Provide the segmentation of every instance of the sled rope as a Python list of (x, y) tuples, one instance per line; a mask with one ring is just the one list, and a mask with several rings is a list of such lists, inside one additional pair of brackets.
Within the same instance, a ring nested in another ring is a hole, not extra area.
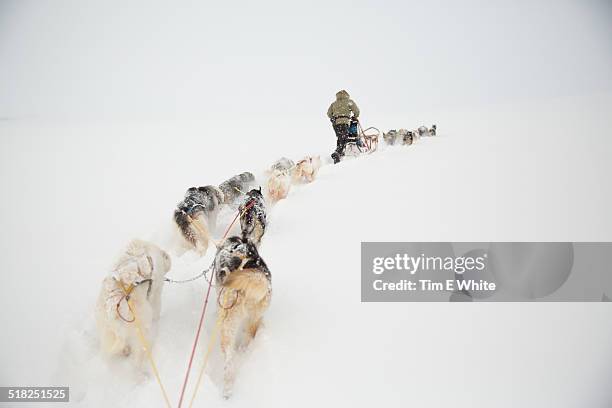
[(130, 294), (133, 289), (133, 285), (131, 288), (126, 288), (122, 281), (118, 280), (120, 286), (124, 293), (128, 307), (133, 316), (133, 320), (136, 326), (139, 339), (151, 366), (158, 384), (160, 388), (167, 408), (172, 408), (171, 404), (164, 386), (163, 385), (157, 366), (153, 358), (150, 347), (144, 335), (144, 332), (136, 313), (131, 299)]
[[(209, 341), (208, 347), (204, 356), (200, 369), (194, 390), (192, 396), (190, 403), (189, 408), (192, 408), (200, 387), (208, 360), (213, 347), (214, 347), (221, 324), (222, 318), (222, 314), (220, 310), (218, 310), (216, 323), (211, 334)], [(224, 304), (228, 294), (224, 293)], [(222, 296), (220, 292), (219, 297)], [(219, 299), (217, 301), (219, 304)]]
[[(234, 290), (235, 294), (235, 297), (231, 305), (228, 307), (225, 306), (225, 302), (227, 299), (227, 294), (225, 291), (226, 287), (223, 287), (217, 299), (217, 303), (219, 308), (224, 310), (228, 310), (233, 308), (236, 304), (238, 300), (239, 296), (239, 292), (236, 290)], [(223, 303), (223, 304), (220, 302), (221, 294), (224, 294)]]
[(244, 195), (246, 195), (246, 193), (242, 191), (242, 190), (237, 187), (233, 186), (234, 189), (240, 193)]
[(199, 322), (191, 352), (186, 373), (182, 387), (178, 404), (178, 408), (181, 408), (184, 395), (188, 381), (197, 345), (198, 344), (205, 315), (212, 285), (212, 278), (209, 283), (204, 302)]
[(238, 212), (237, 214), (226, 230), (222, 239), (222, 242), (226, 238), (229, 232), (238, 218), (246, 213), (246, 211), (250, 209), (255, 204), (255, 200), (253, 198), (245, 207), (242, 212)]
[[(125, 290), (121, 289), (124, 293), (116, 304), (115, 309), (117, 316), (122, 320), (127, 323), (132, 323), (135, 319), (132, 312), (132, 319), (126, 319), (123, 315), (120, 310), (121, 302), (125, 300), (129, 302), (131, 294), (136, 287), (141, 284), (145, 282), (149, 284), (147, 291), (147, 300), (149, 297), (152, 285), (152, 279), (149, 278), (131, 285)], [(122, 282), (117, 278), (114, 279), (123, 286)]]
[[(210, 280), (207, 280), (208, 286), (200, 318), (188, 364), (179, 399), (178, 408), (181, 408), (193, 361), (199, 340), (206, 312), (213, 279), (211, 275)], [(222, 239), (225, 240), (231, 228), (239, 216), (241, 215), (254, 205), (255, 200), (251, 200), (251, 202), (247, 205), (243, 211), (238, 213), (232, 222), (228, 227)], [(208, 268), (198, 276), (184, 281), (187, 282), (197, 279), (202, 276), (206, 276), (206, 272), (211, 268)], [(206, 360), (211, 348), (209, 344), (209, 348), (206, 353)], [(202, 372), (201, 372), (198, 379), (198, 384), (200, 384)], [(195, 398), (195, 391), (190, 406), (191, 407)], [(217, 331), (216, 325), (213, 334)], [(211, 342), (215, 341), (214, 340), (211, 335)], [(196, 392), (198, 386), (196, 384)]]
[(126, 296), (124, 295), (119, 301), (116, 305), (116, 313), (120, 319), (126, 323), (133, 323), (135, 320), (134, 316), (132, 315), (133, 316), (129, 319), (125, 318), (121, 312), (120, 313), (120, 309), (121, 301), (125, 299), (127, 300), (129, 296), (130, 295)]
[(198, 376), (192, 397), (188, 408), (192, 408), (202, 381), (205, 368), (207, 364), (208, 359), (213, 347), (216, 342), (217, 335), (220, 328), (221, 322), (221, 318), (219, 313), (217, 320), (210, 337), (208, 347), (205, 354)]

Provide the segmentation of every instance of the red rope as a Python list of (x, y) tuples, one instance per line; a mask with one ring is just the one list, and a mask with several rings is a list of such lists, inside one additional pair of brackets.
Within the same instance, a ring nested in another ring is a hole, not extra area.
[[(207, 282), (209, 283), (204, 302), (199, 322), (191, 352), (186, 373), (182, 387), (178, 405), (178, 408), (181, 408), (192, 365), (202, 328), (211, 290), (213, 277), (211, 275), (211, 279)], [(225, 239), (231, 228), (237, 219), (241, 214), (239, 211), (236, 216), (232, 222), (227, 229), (222, 239)], [(249, 209), (255, 204), (255, 200), (251, 200), (247, 205), (243, 211), (243, 213)]]
[(241, 214), (241, 212), (237, 212), (236, 216), (232, 222), (228, 227), (226, 230), (224, 235), (222, 239), (225, 239), (227, 236), (230, 230), (240, 215), (244, 213), (249, 209), (255, 204), (255, 200), (253, 198), (245, 207)]
[(116, 305), (116, 313), (119, 317), (122, 320), (127, 323), (131, 323), (135, 321), (135, 316), (133, 315), (131, 319), (126, 319), (122, 314), (120, 311), (120, 306), (122, 301), (126, 299), (126, 303), (129, 299), (129, 295), (124, 295), (119, 301)]
[(200, 318), (198, 327), (192, 348), (187, 369), (181, 391), (178, 407), (181, 407), (184, 395), (188, 381), (195, 353), (199, 339), (203, 323), (211, 289), (212, 285), (212, 278), (211, 276), (206, 294)]

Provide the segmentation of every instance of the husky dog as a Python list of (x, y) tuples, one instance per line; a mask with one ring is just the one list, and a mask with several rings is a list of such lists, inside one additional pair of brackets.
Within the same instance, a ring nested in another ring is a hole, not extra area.
[(113, 268), (113, 275), (105, 278), (99, 295), (96, 307), (96, 323), (100, 338), (100, 343), (103, 353), (109, 356), (118, 356), (129, 357), (135, 366), (145, 369), (142, 365), (146, 355), (140, 342), (138, 330), (134, 319), (138, 318), (138, 323), (144, 332), (144, 336), (150, 343), (155, 334), (154, 324), (159, 318), (161, 307), (161, 293), (164, 281), (164, 275), (171, 269), (171, 260), (167, 253), (152, 243), (139, 240), (133, 240)]
[(295, 168), (295, 163), (290, 159), (283, 157), (275, 162), (267, 172), (268, 177), (267, 186), (267, 195), (273, 203), (285, 198), (286, 198), (290, 189), (291, 181), (291, 176)]
[(275, 170), (268, 176), (267, 187), (267, 194), (270, 200), (274, 203), (282, 199), (286, 198), (289, 192), (291, 184), (291, 177), (287, 172), (279, 170)]
[[(261, 324), (263, 315), (270, 303), (272, 290), (271, 283), (271, 274), (265, 263), (258, 253), (256, 246), (249, 239), (233, 236), (224, 241), (217, 251), (213, 265), (219, 298), (218, 302), (220, 306), (219, 312), (221, 339), (221, 347), (224, 358), (224, 384), (223, 395), (226, 399), (231, 396), (236, 373), (234, 358), (237, 352), (246, 349), (256, 334)], [(243, 340), (239, 346), (240, 336)]]
[(415, 141), (414, 133), (413, 131), (409, 131), (405, 129), (400, 129), (399, 131), (400, 143), (404, 145), (412, 145)]
[(275, 162), (271, 167), (270, 169), (270, 173), (274, 173), (272, 172), (277, 171), (288, 173), (287, 174), (291, 173), (295, 166), (295, 163), (290, 159), (283, 157)]
[(385, 142), (389, 145), (394, 145), (396, 142), (398, 138), (398, 133), (396, 130), (392, 129), (387, 132), (388, 133), (383, 133), (383, 138)]
[(224, 194), (220, 189), (214, 186), (206, 186), (204, 187), (192, 187), (187, 190), (184, 200), (179, 203), (174, 213), (174, 220), (186, 242), (189, 246), (195, 248), (202, 256), (207, 251), (210, 239), (210, 231), (216, 227), (216, 221), (220, 206), (224, 201)]
[(434, 123), (431, 128), (428, 128), (424, 126), (420, 126), (417, 130), (418, 133), (420, 137), (422, 137), (435, 136), (437, 131), (437, 127)]
[(253, 174), (249, 172), (244, 172), (225, 181), (219, 185), (219, 189), (223, 192), (224, 196), (223, 204), (231, 204), (239, 197), (244, 194), (243, 192), (247, 190), (254, 184), (255, 178)]
[(248, 239), (258, 247), (265, 232), (267, 223), (266, 220), (266, 212), (264, 199), (260, 188), (258, 189), (253, 189), (247, 193), (247, 199), (239, 206), (240, 222), (243, 238)]
[(301, 160), (297, 163), (293, 172), (293, 183), (307, 182), (313, 182), (321, 166), (320, 156), (309, 156)]

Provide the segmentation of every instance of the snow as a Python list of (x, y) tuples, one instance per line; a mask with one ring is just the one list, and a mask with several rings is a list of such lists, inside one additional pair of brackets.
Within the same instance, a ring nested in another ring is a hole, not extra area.
[[(424, 114), (422, 123), (375, 123), (384, 129), (438, 123), (439, 137), (423, 138), (412, 146), (382, 147), (378, 153), (330, 165), (327, 158), (335, 146), (331, 129), (300, 129), (304, 137), (288, 140), (286, 134), (270, 134), (264, 146), (237, 125), (230, 133), (205, 122), (63, 124), (17, 121), (0, 124), (7, 138), (1, 154), (3, 203), (2, 221), (7, 239), (2, 241), (2, 267), (6, 277), (1, 288), (3, 332), (1, 384), (70, 384), (72, 405), (92, 407), (162, 406), (161, 393), (152, 377), (144, 379), (119, 362), (107, 362), (98, 356), (92, 312), (100, 283), (124, 245), (132, 238), (148, 239), (169, 248), (172, 210), (188, 186), (218, 183), (242, 171), (253, 171), (260, 182), (265, 168), (284, 155), (296, 160), (307, 154), (320, 154), (326, 161), (314, 183), (292, 187), (288, 197), (269, 209), (269, 225), (260, 250), (272, 273), (273, 299), (262, 330), (242, 362), (232, 399), (224, 402), (220, 393), (222, 366), (218, 346), (214, 350), (195, 406), (368, 405), (436, 407), (443, 406), (583, 406), (602, 407), (612, 399), (609, 388), (612, 328), (609, 324), (612, 314), (606, 304), (360, 304), (359, 245), (360, 241), (611, 240), (612, 222), (609, 212), (612, 187), (605, 180), (611, 169), (609, 135), (599, 130), (611, 127), (610, 96), (600, 95), (579, 101), (574, 98), (551, 100), (544, 106), (525, 106), (521, 112), (499, 106), (483, 114), (483, 110)], [(154, 353), (163, 381), (176, 404), (205, 291), (204, 279), (186, 284), (166, 284), (162, 312)], [(174, 259), (170, 276), (181, 279), (194, 276), (211, 263), (213, 252), (200, 259), (192, 251)], [(186, 396), (188, 401), (214, 322), (214, 306), (207, 314), (203, 336)], [(220, 236), (236, 212), (227, 208), (220, 216), (216, 236)]]
[[(99, 358), (92, 314), (100, 286), (125, 245), (133, 238), (151, 240), (166, 248), (173, 247), (172, 211), (190, 186), (217, 184), (238, 173), (251, 170), (261, 183), (264, 170), (282, 156), (296, 160), (319, 153), (325, 161), (336, 145), (325, 111), (339, 88), (346, 88), (361, 109), (362, 124), (384, 130), (438, 125), (439, 137), (424, 139), (409, 147), (396, 146), (333, 166), (327, 162), (314, 183), (292, 188), (288, 197), (271, 208), (261, 252), (272, 273), (273, 299), (262, 329), (240, 368), (233, 398), (224, 402), (220, 393), (221, 360), (216, 346), (195, 406), (220, 407), (301, 406), (502, 407), (611, 407), (612, 312), (606, 303), (417, 303), (361, 304), (359, 250), (361, 241), (612, 241), (612, 137), (612, 56), (609, 2), (542, 1), (495, 4), (484, 0), (427, 2), (321, 1), (193, 2), (181, 8), (162, 1), (98, 2), (4, 0), (0, 6), (0, 272), (0, 385), (70, 385), (72, 407), (162, 407), (162, 397), (152, 377), (142, 378), (123, 363)], [(177, 402), (204, 295), (204, 280), (166, 285), (154, 354), (172, 401)], [(194, 277), (212, 262), (211, 251), (201, 259), (192, 252), (173, 257), (172, 278)], [(198, 370), (213, 324), (214, 308), (209, 311), (194, 370)], [(219, 237), (236, 212), (223, 210), (215, 236)], [(612, 286), (590, 291), (593, 300), (612, 297)]]

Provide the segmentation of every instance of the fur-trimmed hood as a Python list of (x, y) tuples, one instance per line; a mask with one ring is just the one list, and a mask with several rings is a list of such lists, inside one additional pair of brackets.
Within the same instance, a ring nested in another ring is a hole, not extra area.
[(350, 97), (349, 93), (345, 90), (341, 90), (336, 93), (336, 99), (338, 100), (349, 99)]

